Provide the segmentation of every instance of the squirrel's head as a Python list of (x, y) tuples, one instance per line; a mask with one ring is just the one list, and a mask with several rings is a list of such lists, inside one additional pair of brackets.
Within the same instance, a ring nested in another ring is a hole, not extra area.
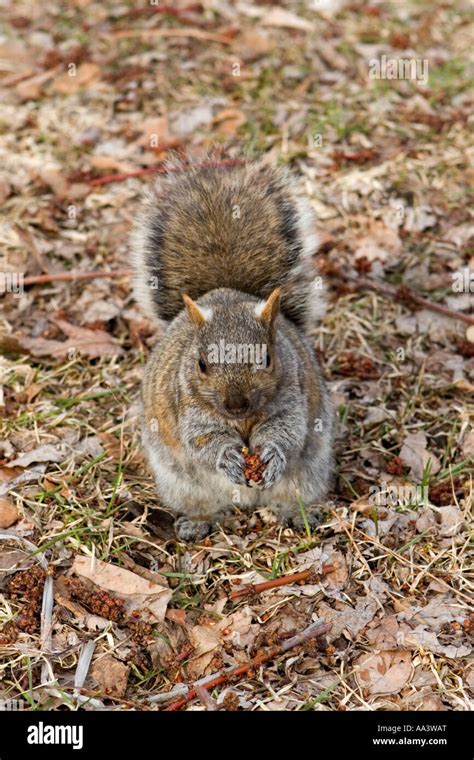
[(213, 292), (212, 306), (200, 305), (187, 296), (183, 295), (188, 318), (193, 326), (193, 349), (189, 353), (188, 377), (195, 393), (220, 414), (232, 419), (240, 419), (252, 416), (262, 410), (275, 395), (281, 379), (282, 369), (275, 340), (281, 293), (278, 287), (271, 293), (266, 301), (245, 301), (233, 297), (233, 291), (220, 290)]

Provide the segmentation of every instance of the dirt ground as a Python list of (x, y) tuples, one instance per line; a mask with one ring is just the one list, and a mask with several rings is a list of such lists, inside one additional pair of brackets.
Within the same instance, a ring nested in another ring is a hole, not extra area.
[[(238, 2), (211, 0), (164, 5), (86, 1), (34, 3), (3, 3), (0, 33), (0, 255), (2, 259), (0, 490), (0, 698), (22, 701), (26, 708), (163, 709), (178, 686), (271, 652), (271, 657), (189, 701), (187, 710), (469, 710), (474, 680), (472, 653), (472, 499), (474, 362), (472, 217), (468, 189), (474, 179), (469, 54), (472, 42), (468, 2), (451, 0), (423, 2)], [(300, 534), (278, 524), (270, 513), (239, 514), (197, 546), (176, 542), (170, 515), (161, 509), (140, 449), (138, 403), (143, 366), (157, 335), (131, 299), (127, 235), (152, 170), (175, 151), (197, 161), (265, 157), (291, 169), (316, 211), (321, 240), (315, 259), (329, 283), (329, 311), (314, 337), (338, 413), (336, 478), (317, 529)], [(319, 620), (332, 624), (328, 633), (285, 648), (284, 644)], [(261, 590), (250, 587), (285, 577), (287, 582)], [(74, 275), (98, 272), (107, 275), (73, 280)], [(68, 272), (69, 281), (50, 278)]]

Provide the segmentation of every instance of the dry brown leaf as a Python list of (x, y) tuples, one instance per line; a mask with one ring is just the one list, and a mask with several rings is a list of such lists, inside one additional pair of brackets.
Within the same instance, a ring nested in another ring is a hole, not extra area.
[(343, 632), (347, 632), (351, 637), (356, 637), (360, 631), (364, 629), (373, 618), (377, 611), (378, 607), (377, 601), (371, 598), (363, 597), (358, 599), (355, 607), (337, 601), (334, 608), (330, 607), (326, 602), (322, 602), (318, 607), (318, 617), (324, 618), (324, 622), (332, 623), (332, 628), (329, 634), (329, 638), (333, 640), (339, 637)]
[(186, 618), (187, 617), (185, 609), (168, 609), (165, 618), (182, 626), (186, 624)]
[(369, 495), (368, 493), (351, 502), (350, 507), (351, 510), (360, 512), (362, 514), (369, 514), (373, 512), (375, 507), (374, 503), (369, 500)]
[(218, 622), (218, 627), (224, 640), (230, 640), (234, 646), (250, 649), (254, 643), (259, 629), (258, 625), (252, 622), (254, 616), (249, 606), (246, 606)]
[(408, 434), (405, 438), (399, 455), (401, 460), (410, 467), (410, 474), (414, 479), (421, 481), (428, 462), (431, 460), (431, 474), (435, 474), (440, 470), (441, 466), (437, 457), (426, 449), (427, 439), (423, 430), (418, 432)]
[(194, 655), (189, 659), (187, 667), (187, 674), (190, 680), (196, 680), (206, 673), (207, 668), (210, 666), (214, 656), (221, 645), (221, 638), (219, 630), (215, 627), (207, 625), (199, 625), (191, 628), (189, 632), (190, 641), (194, 648)]
[(138, 146), (142, 146), (146, 149), (155, 151), (160, 149), (160, 146), (166, 147), (174, 139), (169, 126), (169, 121), (167, 115), (162, 117), (146, 119), (140, 123), (139, 128), (142, 134), (135, 144)]
[(19, 520), (20, 516), (16, 508), (8, 501), (0, 497), (0, 529), (8, 529)]
[(392, 261), (398, 257), (402, 250), (402, 243), (396, 231), (379, 222), (372, 222), (370, 233), (357, 241), (354, 254), (356, 259), (364, 257), (369, 261), (377, 260), (384, 262), (388, 260)]
[(439, 532), (442, 537), (450, 537), (456, 535), (460, 530), (464, 522), (464, 517), (458, 506), (446, 506), (438, 507), (432, 506), (431, 508), (436, 512), (440, 526)]
[(261, 20), (261, 25), (266, 26), (288, 28), (311, 32), (315, 30), (315, 24), (287, 10), (278, 7), (274, 7), (265, 13)]
[[(472, 651), (472, 646), (461, 644), (460, 645), (450, 644), (445, 645), (440, 643), (435, 632), (427, 630), (426, 626), (422, 625), (418, 625), (415, 629), (411, 629), (406, 625), (402, 625), (399, 630), (398, 637), (399, 645), (416, 649), (421, 648), (432, 653), (445, 656), (453, 659), (470, 655)], [(399, 613), (403, 615), (406, 613)]]
[(38, 100), (42, 95), (43, 88), (49, 80), (51, 80), (55, 75), (58, 69), (52, 69), (45, 72), (38, 73), (31, 77), (18, 83), (15, 89), (17, 94), (21, 100)]
[(434, 694), (428, 694), (422, 698), (422, 700), (419, 709), (421, 712), (426, 711), (446, 711), (448, 708), (442, 703), (441, 698)]
[(103, 432), (98, 434), (98, 439), (99, 439), (108, 455), (109, 456), (118, 461), (121, 455), (121, 446), (120, 442), (117, 437), (110, 433)]
[[(73, 570), (76, 575), (87, 579), (109, 592), (114, 594), (125, 602), (125, 609), (129, 613), (138, 608), (147, 608), (155, 620), (163, 621), (165, 617), (167, 606), (172, 596), (171, 589), (147, 580), (130, 571), (97, 559), (93, 560), (86, 557), (78, 556), (74, 561)], [(151, 617), (143, 613), (140, 617)]]
[(412, 605), (409, 612), (405, 610), (400, 619), (410, 620), (410, 614), (416, 620), (425, 624), (434, 630), (439, 632), (446, 623), (458, 622), (462, 623), (468, 615), (468, 611), (460, 605), (458, 600), (453, 596), (449, 594), (437, 594), (424, 606), (416, 605)]
[(62, 444), (57, 445), (45, 444), (21, 455), (14, 460), (8, 463), (7, 467), (18, 467), (27, 468), (31, 463), (44, 462), (61, 463), (68, 455), (68, 449)]
[(107, 332), (100, 330), (93, 330), (73, 325), (63, 320), (53, 320), (69, 338), (63, 342), (39, 337), (33, 338), (26, 336), (19, 336), (15, 338), (8, 336), (1, 336), (0, 343), (7, 351), (24, 351), (36, 357), (52, 357), (58, 359), (77, 353), (92, 359), (104, 356), (115, 356), (123, 354), (123, 350), (116, 339)]
[(371, 695), (392, 694), (399, 692), (409, 681), (413, 673), (413, 668), (411, 660), (411, 652), (407, 650), (386, 650), (379, 653), (368, 653), (363, 655), (356, 660), (357, 669), (356, 677), (359, 687), (368, 690)]
[(119, 173), (126, 173), (134, 171), (136, 168), (130, 163), (119, 160), (113, 156), (103, 155), (92, 155), (89, 160), (90, 166), (94, 169), (115, 171)]
[(271, 43), (267, 36), (254, 29), (245, 30), (237, 39), (235, 46), (236, 50), (244, 62), (252, 62), (258, 59), (267, 53), (271, 48)]
[(366, 632), (367, 639), (373, 646), (373, 648), (378, 650), (395, 649), (398, 647), (398, 640), (399, 624), (395, 615), (385, 615), (375, 626), (373, 622)]
[(130, 668), (109, 654), (97, 660), (93, 665), (91, 669), (91, 675), (100, 691), (105, 695), (110, 694), (119, 697), (123, 697), (126, 691), (129, 672)]
[(61, 94), (67, 95), (75, 93), (84, 86), (92, 84), (100, 79), (101, 70), (99, 66), (93, 63), (88, 62), (84, 62), (55, 79), (52, 88), (54, 92)]
[(62, 170), (58, 168), (45, 166), (41, 171), (40, 176), (42, 181), (49, 187), (50, 187), (54, 194), (58, 199), (62, 200), (68, 197), (69, 184)]
[(213, 123), (218, 126), (218, 131), (224, 134), (228, 137), (233, 137), (241, 126), (246, 122), (246, 117), (244, 113), (238, 109), (232, 108), (228, 108), (218, 113), (215, 118)]
[(5, 574), (15, 572), (21, 567), (22, 570), (33, 563), (31, 556), (29, 559), (23, 551), (11, 549), (0, 549), (0, 572), (5, 578)]

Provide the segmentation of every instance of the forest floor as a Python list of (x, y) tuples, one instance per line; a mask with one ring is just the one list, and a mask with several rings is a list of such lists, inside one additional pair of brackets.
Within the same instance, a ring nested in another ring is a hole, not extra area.
[[(175, 2), (169, 6), (81, 0), (35, 4), (19, 1), (5, 4), (0, 33), (0, 232), (5, 294), (1, 301), (0, 580), (0, 697), (22, 700), (27, 708), (164, 709), (164, 692), (279, 647), (265, 662), (191, 700), (187, 709), (288, 710), (469, 710), (474, 680), (472, 653), (472, 504), (474, 345), (472, 314), (473, 225), (467, 190), (473, 179), (468, 52), (472, 43), (467, 1), (340, 2)], [(235, 514), (226, 525), (196, 546), (177, 542), (169, 513), (160, 508), (139, 444), (138, 404), (143, 366), (157, 336), (132, 300), (129, 276), (63, 281), (47, 280), (52, 274), (129, 270), (128, 233), (149, 175), (122, 177), (157, 165), (175, 150), (198, 160), (260, 155), (290, 168), (316, 211), (321, 240), (316, 259), (329, 285), (330, 309), (315, 337), (338, 413), (336, 480), (317, 529), (301, 534), (279, 525), (269, 513)], [(283, 650), (285, 643), (317, 620), (332, 624), (328, 633)], [(407, 289), (458, 314), (457, 319), (415, 304)], [(230, 599), (232, 592), (285, 576), (287, 582)], [(47, 275), (45, 283), (22, 283), (18, 276)], [(392, 78), (386, 62), (394, 61), (399, 78)], [(399, 60), (416, 62), (403, 72)]]

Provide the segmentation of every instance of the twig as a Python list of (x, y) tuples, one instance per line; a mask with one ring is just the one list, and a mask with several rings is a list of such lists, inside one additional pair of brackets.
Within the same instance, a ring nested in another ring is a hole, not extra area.
[(156, 173), (160, 174), (164, 174), (184, 172), (193, 169), (220, 168), (227, 168), (242, 165), (246, 162), (242, 159), (224, 159), (217, 161), (210, 161), (199, 164), (195, 164), (172, 166), (167, 166), (162, 163), (149, 167), (131, 172), (105, 176), (87, 181), (89, 185), (94, 186), (116, 182), (122, 182), (129, 178), (145, 176)]
[[(241, 676), (295, 647), (300, 645), (314, 638), (325, 635), (332, 628), (332, 624), (326, 624), (317, 622), (312, 624), (302, 632), (288, 639), (278, 646), (273, 646), (266, 651), (256, 656), (248, 662), (216, 674), (216, 676), (202, 685), (204, 688), (209, 689)], [(191, 685), (185, 696), (168, 706), (164, 711), (177, 711), (197, 696), (195, 685)]]
[(157, 28), (148, 28), (150, 29), (130, 30), (125, 29), (112, 32), (112, 36), (116, 38), (143, 37), (149, 36), (156, 37), (169, 37), (192, 38), (205, 41), (217, 42), (223, 44), (231, 44), (231, 39), (227, 36), (221, 34), (209, 32), (199, 29)]
[[(269, 589), (305, 580), (312, 575), (318, 574), (311, 570), (303, 571), (256, 584), (247, 585), (240, 589), (231, 593), (229, 598), (232, 600), (241, 597), (256, 594)], [(325, 575), (332, 572), (337, 568), (332, 564), (328, 564), (322, 566), (322, 574)]]
[(113, 182), (119, 182), (124, 181), (129, 178), (145, 176), (155, 173), (159, 173), (161, 166), (153, 166), (150, 167), (130, 172), (112, 175), (108, 175), (101, 177), (89, 180), (88, 184), (92, 186), (96, 186)]
[(62, 281), (71, 281), (90, 280), (98, 278), (112, 278), (127, 277), (132, 275), (132, 270), (125, 269), (123, 270), (100, 271), (90, 272), (70, 272), (54, 274), (36, 275), (24, 278), (23, 281), (23, 285), (29, 285)]
[(470, 325), (474, 325), (474, 316), (470, 315), (451, 309), (444, 305), (433, 302), (420, 296), (415, 293), (407, 286), (403, 284), (397, 288), (391, 286), (387, 284), (380, 283), (370, 278), (360, 277), (356, 279), (345, 276), (341, 271), (330, 272), (340, 279), (346, 281), (354, 290), (363, 289), (375, 291), (394, 299), (398, 300), (410, 307), (418, 306), (441, 314), (447, 317), (455, 320), (462, 321)]
[(217, 711), (217, 706), (215, 702), (211, 697), (208, 692), (206, 688), (201, 685), (196, 684), (194, 688), (195, 688), (196, 694), (205, 706), (208, 711)]

